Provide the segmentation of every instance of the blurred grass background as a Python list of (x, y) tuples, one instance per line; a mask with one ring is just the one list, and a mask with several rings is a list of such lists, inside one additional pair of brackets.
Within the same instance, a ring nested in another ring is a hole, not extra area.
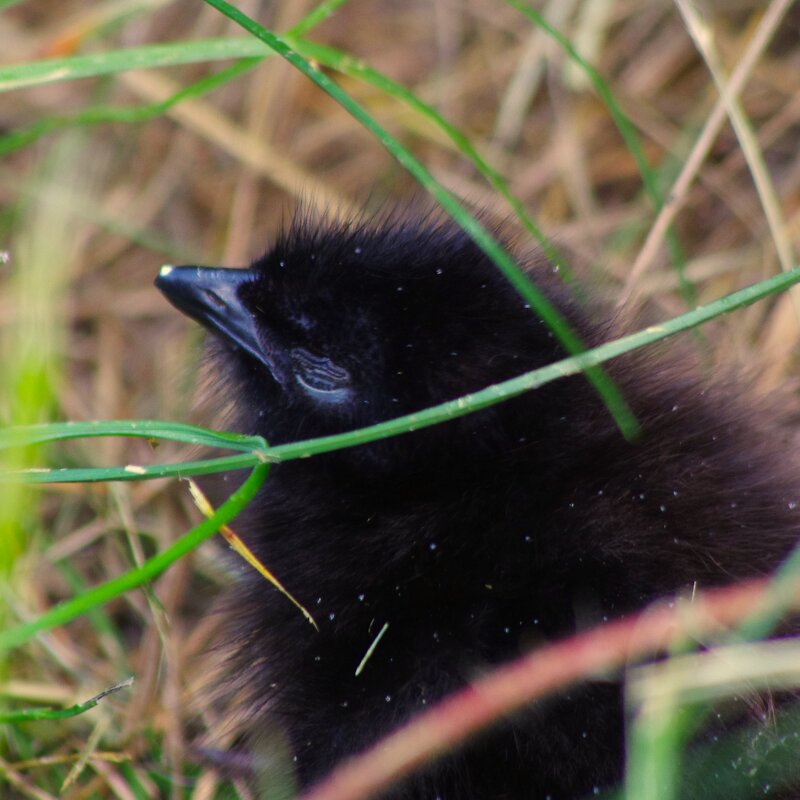
[[(243, 265), (263, 251), (300, 199), (344, 211), (407, 202), (425, 204), (418, 187), (380, 145), (327, 96), (274, 56), (202, 98), (189, 99), (146, 121), (66, 125), (63, 120), (98, 106), (136, 108), (160, 101), (228, 63), (142, 71), (21, 89), (0, 94), (0, 424), (67, 419), (152, 418), (210, 422), (194, 404), (201, 333), (166, 304), (151, 284), (162, 262)], [(575, 255), (575, 264), (608, 303), (627, 293), (626, 278), (656, 217), (630, 153), (586, 77), (553, 40), (500, 0), (350, 0), (307, 36), (338, 47), (407, 86), (462, 131), (503, 176), (548, 237)], [(247, 797), (246, 791), (198, 765), (194, 745), (224, 749), (229, 743), (223, 712), (207, 700), (208, 648), (213, 641), (212, 598), (227, 579), (207, 546), (168, 571), (148, 592), (135, 592), (15, 653), (0, 666), (0, 701), (4, 706), (77, 703), (133, 674), (137, 683), (80, 718), (0, 728), (0, 797)], [(0, 625), (32, 617), (53, 603), (140, 562), (199, 519), (185, 491), (170, 481), (69, 486), (56, 488), (4, 487), (0, 490)], [(638, 0), (551, 0), (532, 4), (598, 69), (636, 128), (666, 194), (720, 95), (674, 3)], [(732, 126), (724, 125), (676, 217), (676, 230), (697, 301), (702, 303), (779, 271), (779, 248)], [(236, 26), (197, 0), (109, 0), (95, 2), (0, 1), (0, 66), (80, 53), (104, 53), (154, 43), (242, 34)], [(793, 5), (750, 73), (741, 99), (783, 213), (782, 234), (795, 256), (800, 242), (800, 7)], [(789, 293), (706, 326), (703, 345), (710, 364), (734, 365), (752, 375), (758, 392), (783, 391), (790, 412), (796, 404), (798, 315)], [(497, 223), (509, 219), (508, 208), (439, 130), (395, 100), (350, 78), (338, 79), (456, 195)], [(778, 4), (739, 0), (709, 0), (699, 5), (727, 74), (734, 71), (764, 16)], [(687, 309), (667, 249), (661, 246), (635, 286), (635, 307), (663, 319)], [(124, 439), (90, 440), (59, 451), (60, 463), (123, 464), (149, 459), (146, 443)], [(286, 31), (314, 7), (305, 0), (237, 3), (268, 29)], [(8, 137), (44, 123), (55, 130), (23, 145)], [(13, 465), (42, 464), (45, 454), (26, 450)], [(92, 753), (87, 766), (68, 778), (73, 764)]]

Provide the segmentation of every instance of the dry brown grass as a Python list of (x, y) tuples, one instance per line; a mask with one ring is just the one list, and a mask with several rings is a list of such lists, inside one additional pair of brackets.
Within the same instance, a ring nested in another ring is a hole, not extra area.
[[(5, 158), (0, 170), (0, 250), (9, 249), (37, 206), (69, 217), (62, 376), (57, 413), (64, 419), (129, 418), (191, 419), (200, 336), (150, 285), (162, 261), (243, 264), (262, 251), (301, 197), (344, 210), (418, 198), (420, 191), (379, 145), (324, 94), (275, 57), (241, 79), (146, 124), (89, 126), (69, 135), (71, 150), (58, 150), (67, 134), (54, 134)], [(634, 287), (625, 284), (655, 218), (631, 156), (598, 98), (560, 49), (499, 0), (351, 1), (311, 34), (311, 38), (341, 47), (408, 86), (460, 128), (503, 174), (548, 235), (573, 250), (600, 291), (612, 299), (629, 288), (663, 317), (686, 309), (663, 244), (652, 249)], [(204, 703), (207, 667), (203, 657), (214, 637), (210, 605), (224, 577), (207, 548), (169, 571), (154, 586), (160, 605), (149, 594), (133, 592), (107, 609), (114, 628), (104, 635), (83, 620), (51, 633), (15, 656), (0, 686), (5, 696), (69, 704), (135, 673), (134, 693), (110, 699), (93, 714), (26, 732), (47, 754), (76, 754), (96, 735), (99, 749), (128, 754), (148, 796), (183, 796), (185, 763), (195, 740), (225, 747), (215, 710)], [(720, 96), (676, 6), (664, 1), (610, 0), (594, 4), (600, 21), (587, 19), (588, 1), (556, 23), (606, 78), (621, 106), (637, 126), (651, 164), (669, 166), (665, 188), (673, 182)], [(123, 570), (146, 549), (161, 548), (198, 518), (183, 487), (162, 481), (137, 484), (66, 486), (39, 497), (40, 551), (17, 578), (14, 612), (26, 617), (73, 593), (59, 564), (65, 564), (88, 585)], [(692, 183), (680, 194), (675, 223), (699, 300), (712, 299), (778, 271), (780, 253), (736, 135), (726, 122)], [(100, 50), (234, 33), (233, 25), (196, 0), (87, 3), (29, 0), (0, 13), (4, 62), (29, 61), (59, 52)], [(747, 72), (740, 103), (752, 127), (782, 214), (780, 233), (797, 263), (800, 223), (800, 7), (794, 6), (761, 57)], [(706, 332), (715, 361), (738, 364), (755, 375), (760, 391), (796, 386), (798, 311), (787, 294), (716, 323)], [(136, 104), (161, 98), (207, 69), (190, 67), (45, 86), (2, 95), (0, 127), (10, 130), (99, 102)], [(476, 172), (430, 124), (369, 88), (344, 78), (342, 83), (417, 155), (446, 187), (501, 220), (509, 213)], [(702, 5), (726, 74), (733, 73), (771, 3), (709, 1)], [(62, 797), (132, 797), (131, 788), (112, 763), (94, 759)], [(268, 27), (284, 31), (312, 7), (305, 1), (248, 2), (238, 5)], [(53, 780), (42, 765), (11, 770), (2, 797), (53, 797)], [(129, 463), (148, 449), (121, 439), (74, 447), (75, 457), (87, 463)], [(215, 776), (204, 770), (191, 797), (213, 797)], [(0, 273), (0, 328), (15, 315)], [(171, 795), (145, 774), (153, 764), (174, 780)], [(53, 152), (60, 152), (47, 181), (31, 181)], [(568, 2), (534, 3), (547, 14), (563, 14)], [(22, 757), (12, 744), (5, 757)]]

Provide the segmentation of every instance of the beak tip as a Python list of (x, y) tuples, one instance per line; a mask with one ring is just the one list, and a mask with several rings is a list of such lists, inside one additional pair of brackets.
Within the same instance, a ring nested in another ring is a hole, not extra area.
[(153, 282), (157, 288), (163, 292), (165, 286), (169, 286), (170, 282), (170, 273), (176, 269), (170, 264), (165, 264), (158, 272), (158, 274)]
[(164, 283), (169, 280), (169, 276), (176, 268), (172, 265), (167, 264), (161, 267), (155, 279), (154, 283), (157, 288), (163, 289)]

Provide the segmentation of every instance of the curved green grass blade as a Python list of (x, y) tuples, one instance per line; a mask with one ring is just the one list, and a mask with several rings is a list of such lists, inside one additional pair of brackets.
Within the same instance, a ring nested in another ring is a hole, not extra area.
[(417, 413), (397, 418), (348, 433), (270, 447), (264, 454), (271, 462), (307, 457), (347, 446), (353, 446), (415, 430), (465, 415), (539, 387), (555, 380), (584, 371), (587, 366), (596, 365), (694, 328), (715, 318), (751, 304), (800, 282), (800, 266), (787, 273), (782, 273), (666, 321), (568, 358), (553, 363), (471, 394), (426, 409)]
[(569, 280), (572, 276), (565, 260), (525, 210), (524, 204), (512, 193), (506, 179), (483, 158), (470, 141), (460, 130), (445, 119), (433, 108), (421, 100), (408, 88), (351, 56), (330, 46), (318, 44), (289, 35), (285, 40), (301, 55), (348, 76), (364, 82), (401, 101), (441, 130), (459, 151), (506, 201), (524, 227), (539, 243), (548, 259), (557, 266), (562, 277)]
[[(208, 474), (214, 472), (251, 466), (256, 462), (277, 462), (309, 457), (321, 453), (367, 443), (413, 431), (463, 416), (539, 387), (558, 379), (579, 373), (588, 365), (599, 364), (696, 327), (715, 318), (748, 305), (800, 282), (800, 266), (790, 272), (777, 275), (662, 323), (596, 347), (577, 356), (572, 356), (468, 395), (410, 414), (350, 432), (275, 446), (254, 447), (248, 454), (188, 463), (139, 467), (133, 474), (125, 467), (103, 468), (82, 468), (70, 470), (29, 471), (12, 475), (0, 473), (0, 479), (22, 478), (34, 483), (46, 483), (82, 480), (135, 480), (172, 475)], [(259, 444), (259, 437), (240, 437)], [(169, 428), (175, 423), (151, 423)], [(143, 426), (142, 431), (147, 430), (145, 423), (135, 423)], [(198, 429), (207, 435), (214, 432)], [(217, 434), (224, 438), (234, 434)]]
[(17, 471), (0, 472), (0, 479), (4, 482), (19, 482), (43, 484), (87, 482), (122, 481), (138, 481), (169, 477), (185, 478), (240, 469), (250, 468), (271, 459), (258, 450), (247, 454), (176, 463), (149, 465), (128, 464), (124, 466), (103, 467), (49, 468), (35, 468)]
[[(129, 54), (133, 64), (161, 67), (218, 60), (222, 57), (243, 56), (239, 62), (216, 74), (197, 81), (166, 100), (137, 107), (102, 106), (91, 108), (69, 116), (51, 116), (0, 137), (0, 156), (31, 143), (47, 133), (73, 126), (111, 122), (134, 123), (153, 119), (184, 100), (203, 95), (249, 70), (273, 52), (259, 43), (254, 57), (244, 57), (254, 52), (252, 38), (236, 39), (212, 39), (163, 45), (152, 45), (120, 51)], [(563, 276), (568, 277), (568, 265), (553, 245), (527, 213), (522, 202), (512, 194), (504, 177), (486, 162), (463, 133), (401, 84), (335, 48), (303, 40), (302, 35), (329, 15), (347, 0), (333, 0), (317, 8), (287, 34), (286, 39), (301, 55), (371, 85), (403, 102), (441, 130), (507, 202), (527, 231), (539, 242), (548, 258), (558, 266)], [(75, 56), (0, 69), (0, 91), (17, 88), (20, 80), (31, 81), (25, 86), (78, 77), (94, 77), (124, 70), (125, 59), (98, 60), (96, 56)]]
[(201, 446), (239, 450), (245, 452), (266, 449), (266, 441), (261, 437), (218, 431), (176, 422), (121, 420), (69, 422), (40, 424), (0, 430), (0, 449), (74, 439), (113, 436), (149, 438), (174, 441)]
[[(0, 92), (23, 87), (80, 77), (94, 77), (127, 70), (129, 61), (144, 67), (162, 67), (210, 61), (231, 57), (240, 59), (237, 63), (213, 75), (200, 79), (165, 100), (136, 107), (98, 106), (67, 116), (51, 116), (0, 137), (0, 156), (30, 144), (50, 132), (76, 126), (111, 122), (134, 123), (147, 121), (163, 114), (182, 101), (201, 96), (246, 72), (271, 55), (272, 51), (250, 37), (235, 39), (227, 37), (163, 45), (150, 45), (116, 52), (131, 57), (99, 59), (95, 56), (74, 56), (0, 68)], [(348, 0), (328, 0), (317, 7), (290, 30), (290, 35), (299, 37), (327, 18)]]
[[(193, 64), (230, 59), (246, 59), (252, 57), (257, 61), (272, 55), (274, 51), (253, 37), (222, 37), (194, 41), (149, 45), (100, 53), (57, 58), (0, 67), (0, 93), (55, 82), (103, 76), (138, 69), (148, 69)], [(346, 0), (327, 0), (311, 11), (289, 31), (288, 35), (300, 37), (332, 15)]]
[(12, 131), (0, 137), (0, 156), (5, 155), (29, 144), (49, 133), (71, 127), (112, 122), (132, 124), (147, 121), (162, 115), (184, 100), (200, 97), (243, 74), (261, 62), (262, 57), (242, 59), (233, 65), (211, 76), (205, 77), (186, 87), (165, 100), (135, 107), (101, 106), (86, 109), (73, 115), (63, 116), (51, 116), (38, 120), (30, 126)]
[(290, 35), (299, 37), (304, 35), (310, 30), (326, 20), (339, 8), (345, 4), (349, 0), (326, 0), (310, 12), (298, 23), (291, 28), (289, 32)]
[(56, 82), (109, 75), (136, 69), (148, 69), (200, 63), (211, 61), (252, 57), (262, 58), (271, 55), (262, 43), (252, 38), (220, 38), (197, 41), (150, 45), (88, 55), (80, 55), (0, 67), (0, 92), (4, 92)]
[(40, 633), (64, 625), (82, 614), (154, 579), (168, 567), (214, 534), (222, 525), (230, 522), (253, 498), (265, 481), (269, 470), (269, 464), (261, 464), (252, 470), (246, 481), (209, 517), (185, 534), (172, 545), (146, 562), (124, 574), (67, 601), (62, 602), (33, 620), (0, 632), (0, 653), (9, 650), (25, 643)]
[[(436, 200), (440, 205), (493, 261), (519, 293), (531, 306), (569, 353), (576, 354), (585, 351), (584, 345), (563, 317), (519, 268), (487, 229), (463, 209), (457, 199), (438, 183), (423, 165), (355, 101), (324, 73), (315, 67), (292, 48), (285, 38), (266, 30), (252, 19), (223, 0), (203, 0), (212, 6), (266, 44), (313, 81), (347, 111), (387, 149), (390, 153)], [(601, 396), (624, 436), (632, 440), (638, 433), (638, 423), (618, 389), (602, 369), (589, 365), (584, 371), (587, 378)]]

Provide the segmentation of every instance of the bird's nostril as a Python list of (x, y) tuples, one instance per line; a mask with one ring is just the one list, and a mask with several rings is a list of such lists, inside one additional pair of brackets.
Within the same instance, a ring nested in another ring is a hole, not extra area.
[(226, 306), (225, 302), (221, 299), (217, 293), (208, 289), (203, 289), (202, 292), (203, 297), (214, 307), (219, 310), (223, 310)]

